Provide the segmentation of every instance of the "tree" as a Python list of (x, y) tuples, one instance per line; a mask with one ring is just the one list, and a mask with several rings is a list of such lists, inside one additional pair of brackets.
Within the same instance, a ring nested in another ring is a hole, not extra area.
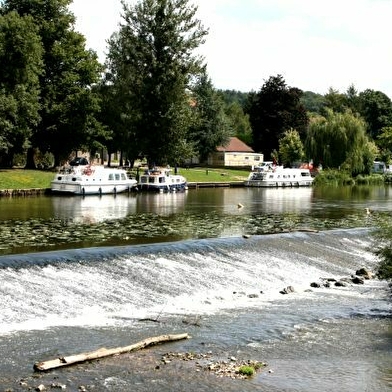
[(250, 93), (247, 108), (249, 114), (253, 132), (253, 146), (256, 151), (262, 151), (267, 158), (274, 150), (279, 149), (279, 140), (282, 136), (284, 132), (291, 128), (296, 129), (300, 136), (304, 138), (308, 123), (308, 118), (307, 113), (300, 100), (302, 93), (300, 89), (287, 86), (282, 76), (278, 75), (268, 79), (264, 84), (258, 93)]
[(322, 163), (324, 167), (335, 168), (343, 168), (349, 171), (353, 175), (369, 172), (376, 154), (376, 148), (373, 142), (370, 141), (366, 134), (366, 124), (360, 117), (353, 114), (348, 110), (343, 113), (336, 113), (329, 109), (324, 116), (315, 117), (310, 124), (307, 138), (305, 144), (307, 155), (311, 157), (315, 163)]
[(42, 48), (37, 29), (31, 17), (20, 17), (15, 11), (0, 17), (0, 127), (1, 131), (0, 138), (0, 159), (5, 166), (11, 167), (13, 163), (14, 154), (24, 152), (29, 144), (33, 127), (39, 122), (39, 76), (42, 72)]
[(129, 142), (136, 142), (139, 146), (142, 154), (147, 157), (150, 164), (175, 163), (180, 157), (181, 152), (185, 145), (191, 110), (189, 99), (193, 76), (199, 74), (203, 67), (201, 58), (193, 53), (203, 42), (207, 32), (196, 18), (197, 7), (188, 4), (188, 0), (143, 0), (132, 6), (127, 6), (123, 0), (123, 22), (118, 33), (113, 34), (109, 41), (108, 70), (107, 79), (114, 83), (118, 92), (123, 92), (124, 109), (133, 111), (128, 115), (136, 132), (135, 139)]
[(324, 96), (310, 91), (305, 91), (302, 96), (301, 95), (300, 101), (304, 107), (307, 111), (312, 113), (321, 114), (323, 113), (323, 109), (326, 105), (326, 100)]
[(367, 123), (367, 133), (375, 140), (381, 132), (382, 128), (392, 126), (392, 103), (389, 97), (381, 92), (368, 89), (359, 94), (358, 100), (359, 112), (366, 121)]
[(205, 161), (210, 153), (214, 151), (218, 146), (227, 144), (230, 136), (233, 132), (228, 119), (224, 111), (224, 105), (217, 93), (214, 90), (211, 81), (207, 76), (203, 74), (199, 78), (193, 91), (193, 95), (194, 103), (193, 107), (195, 118), (194, 126), (191, 126), (189, 135), (201, 160)]
[(328, 92), (324, 97), (325, 103), (325, 107), (331, 110), (336, 113), (339, 112), (341, 113), (347, 110), (347, 99), (346, 95), (341, 93), (337, 90), (336, 90), (331, 87), (332, 88), (329, 88)]
[(291, 166), (295, 162), (303, 160), (304, 156), (304, 147), (299, 135), (297, 131), (292, 128), (284, 133), (283, 137), (279, 141), (279, 154), (281, 163), (287, 166)]
[[(14, 0), (5, 0), (0, 11), (4, 15), (15, 10), (22, 16), (30, 15), (38, 29), (42, 44), (44, 49), (43, 60), (45, 72), (40, 77), (40, 99), (41, 107), (39, 112), (41, 119), (34, 129), (31, 141), (33, 147), (38, 147), (42, 152), (51, 151), (55, 157), (55, 164), (59, 163), (61, 157), (66, 157), (73, 150), (90, 145), (102, 131), (94, 116), (99, 109), (99, 101), (92, 91), (91, 86), (99, 81), (102, 68), (97, 59), (97, 55), (93, 51), (85, 49), (85, 38), (74, 30), (75, 16), (67, 9), (72, 0), (32, 0), (28, 1)], [(28, 164), (31, 168), (34, 164), (30, 153)]]
[(252, 129), (250, 124), (249, 115), (244, 113), (242, 106), (237, 102), (233, 102), (225, 107), (225, 112), (231, 127), (234, 133), (233, 134), (245, 143), (249, 145), (253, 144), (252, 133)]
[(379, 149), (379, 157), (384, 161), (387, 163), (390, 163), (392, 159), (392, 126), (387, 126), (389, 127), (382, 127), (381, 132), (378, 136), (376, 140), (376, 143)]

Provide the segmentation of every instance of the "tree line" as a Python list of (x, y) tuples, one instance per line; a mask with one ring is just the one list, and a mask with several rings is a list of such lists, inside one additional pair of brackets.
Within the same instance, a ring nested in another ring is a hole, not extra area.
[(4, 0), (0, 8), (0, 158), (0, 166), (12, 167), (17, 157), (23, 156), (26, 168), (34, 168), (49, 154), (55, 167), (68, 158), (71, 152), (80, 150), (95, 153), (105, 149), (110, 153), (121, 151), (121, 160), (147, 159), (148, 163), (178, 165), (195, 156), (203, 161), (219, 145), (225, 145), (231, 136), (236, 136), (269, 159), (288, 165), (305, 160), (328, 167), (346, 169), (353, 175), (370, 172), (375, 157), (390, 162), (392, 148), (392, 103), (384, 93), (369, 89), (358, 93), (353, 85), (344, 93), (331, 89), (324, 96), (288, 86), (281, 75), (269, 76), (258, 91), (244, 92), (215, 89), (206, 69), (206, 60), (196, 52), (208, 37), (208, 31), (197, 17), (197, 7), (184, 0), (141, 0), (132, 6), (122, 0), (122, 22), (108, 41), (108, 52), (105, 64), (100, 64), (94, 51), (86, 48), (86, 38), (75, 30), (75, 17), (68, 9), (73, 0)]

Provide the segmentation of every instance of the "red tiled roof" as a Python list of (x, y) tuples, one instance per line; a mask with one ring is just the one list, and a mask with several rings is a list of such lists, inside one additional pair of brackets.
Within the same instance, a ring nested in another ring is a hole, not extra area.
[(222, 152), (254, 152), (254, 150), (236, 137), (230, 137), (229, 143), (227, 145), (223, 146), (218, 146), (216, 150)]

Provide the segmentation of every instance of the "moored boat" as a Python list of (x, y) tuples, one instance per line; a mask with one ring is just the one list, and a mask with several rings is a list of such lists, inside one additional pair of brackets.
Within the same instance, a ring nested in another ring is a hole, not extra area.
[(75, 165), (67, 165), (63, 166), (59, 169), (51, 183), (51, 191), (55, 193), (59, 193), (79, 195), (100, 194), (115, 194), (125, 192), (137, 187), (137, 181), (128, 177), (127, 173), (124, 169), (114, 168), (110, 168), (99, 165), (91, 165), (86, 162), (82, 162), (87, 164)]
[(187, 182), (186, 178), (181, 175), (177, 174), (171, 174), (171, 169), (156, 168), (151, 169), (147, 169), (140, 177), (138, 184), (138, 188), (141, 190), (155, 191), (160, 192), (164, 192), (183, 191), (188, 189)]
[(283, 166), (270, 166), (267, 168), (263, 166), (262, 168), (257, 167), (249, 174), (248, 178), (245, 182), (245, 186), (252, 187), (294, 187), (311, 186), (313, 182), (313, 177), (312, 177), (309, 169), (301, 168), (283, 168)]

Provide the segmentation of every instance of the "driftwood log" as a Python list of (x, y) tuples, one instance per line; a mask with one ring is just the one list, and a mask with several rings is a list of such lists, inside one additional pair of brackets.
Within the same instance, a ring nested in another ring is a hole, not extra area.
[(102, 348), (95, 351), (62, 357), (42, 362), (38, 362), (34, 364), (34, 370), (40, 371), (44, 371), (60, 367), (67, 366), (77, 363), (83, 362), (110, 356), (138, 350), (153, 345), (160, 343), (181, 340), (191, 338), (186, 332), (182, 334), (170, 335), (164, 335), (148, 338), (134, 344), (127, 346), (114, 348), (110, 349)]

